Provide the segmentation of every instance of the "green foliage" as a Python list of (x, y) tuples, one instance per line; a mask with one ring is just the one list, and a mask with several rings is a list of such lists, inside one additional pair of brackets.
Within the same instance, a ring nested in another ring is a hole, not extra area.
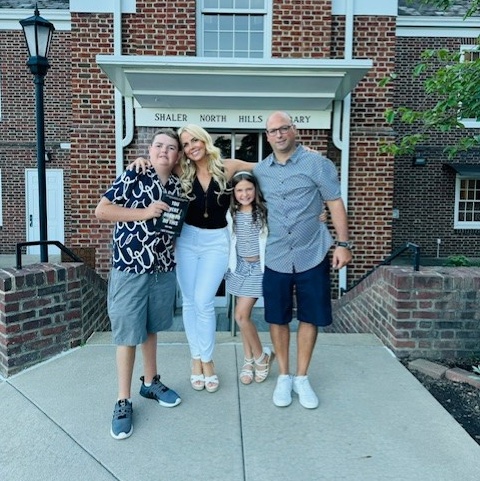
[[(421, 0), (421, 3), (426, 4), (434, 5), (438, 7), (443, 10), (447, 10), (458, 2), (455, 0)], [(473, 15), (480, 10), (480, 0), (472, 0), (470, 5), (465, 15), (465, 18), (469, 17)]]
[(475, 374), (479, 374), (480, 376), (480, 365), (476, 366), (472, 366), (472, 369)]
[[(451, 159), (460, 152), (476, 147), (480, 147), (480, 135), (475, 135), (471, 129), (466, 129), (460, 119), (479, 119), (480, 105), (480, 58), (462, 61), (461, 52), (442, 49), (428, 49), (423, 52), (419, 62), (412, 71), (412, 77), (422, 82), (427, 98), (424, 105), (414, 109), (404, 106), (394, 109), (386, 109), (385, 118), (390, 125), (398, 122), (411, 126), (415, 133), (406, 135), (393, 142), (387, 142), (381, 145), (381, 152), (395, 155), (412, 154), (417, 146), (427, 142), (430, 136), (451, 131), (463, 131), (457, 144), (445, 146), (445, 151)], [(456, 2), (452, 0), (422, 0), (422, 3), (435, 5), (442, 9), (446, 9)], [(480, 0), (471, 0), (466, 17), (470, 16), (480, 11)], [(380, 86), (387, 86), (397, 78), (397, 74), (393, 73), (380, 82)], [(479, 46), (475, 47), (480, 50)]]
[(445, 263), (445, 266), (456, 267), (473, 267), (480, 266), (480, 262), (471, 260), (465, 256), (463, 255), (453, 255), (448, 257)]

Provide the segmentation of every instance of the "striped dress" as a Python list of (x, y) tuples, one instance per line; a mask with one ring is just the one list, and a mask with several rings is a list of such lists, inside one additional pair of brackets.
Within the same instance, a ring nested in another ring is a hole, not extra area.
[(253, 262), (248, 262), (244, 258), (260, 256), (259, 238), (260, 234), (260, 226), (252, 221), (252, 213), (244, 212), (237, 212), (235, 216), (235, 225), (237, 264), (234, 273), (229, 269), (225, 276), (227, 292), (238, 297), (245, 297), (258, 298), (262, 296), (262, 285), (263, 273), (261, 269), (260, 260)]

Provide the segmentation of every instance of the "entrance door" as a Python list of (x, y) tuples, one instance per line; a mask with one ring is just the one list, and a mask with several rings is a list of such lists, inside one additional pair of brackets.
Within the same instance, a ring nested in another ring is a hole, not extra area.
[[(54, 240), (64, 243), (64, 196), (63, 173), (63, 169), (46, 169), (46, 189), (47, 225), (47, 236), (48, 240)], [(26, 169), (26, 223), (27, 241), (37, 241), (40, 237), (39, 214), (38, 185), (38, 171), (35, 169)], [(39, 246), (30, 246), (27, 251), (28, 254), (35, 255), (40, 255), (40, 250)], [(60, 250), (55, 246), (48, 246), (48, 253), (54, 255), (60, 255)]]

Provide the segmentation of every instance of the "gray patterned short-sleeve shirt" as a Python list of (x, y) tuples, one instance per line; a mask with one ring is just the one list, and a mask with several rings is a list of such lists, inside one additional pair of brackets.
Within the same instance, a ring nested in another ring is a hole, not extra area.
[(325, 201), (335, 200), (341, 197), (339, 180), (336, 168), (332, 161), (299, 145), (291, 157), (285, 164), (278, 163), (273, 153), (255, 167), (254, 172), (267, 203), (268, 213), (268, 233), (265, 262), (268, 268), (282, 273), (303, 272), (316, 266), (323, 260), (332, 244), (332, 238), (325, 223), (318, 219), (323, 210)]

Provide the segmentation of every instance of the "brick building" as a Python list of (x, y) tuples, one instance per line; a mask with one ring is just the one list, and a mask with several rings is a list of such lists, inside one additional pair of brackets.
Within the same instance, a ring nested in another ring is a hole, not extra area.
[[(478, 250), (478, 226), (456, 228), (454, 217), (460, 214), (454, 192), (463, 172), (458, 166), (448, 167), (438, 145), (426, 146), (426, 166), (412, 167), (412, 158), (395, 158), (379, 153), (379, 145), (396, 133), (384, 120), (384, 109), (406, 101), (423, 102), (421, 89), (408, 74), (422, 49), (431, 45), (472, 45), (479, 31), (477, 21), (460, 22), (462, 17), (438, 16), (438, 12), (424, 12), (401, 1), (281, 0), (192, 1), (160, 2), (134, 0), (37, 2), (41, 16), (52, 22), (56, 28), (49, 57), (51, 67), (45, 79), (45, 137), (50, 160), (47, 165), (49, 239), (61, 240), (67, 247), (90, 259), (102, 277), (109, 271), (111, 227), (97, 222), (93, 210), (105, 189), (126, 164), (145, 151), (150, 134), (160, 126), (178, 127), (186, 123), (199, 123), (210, 131), (225, 155), (257, 162), (269, 150), (263, 134), (266, 115), (273, 110), (287, 110), (293, 115), (303, 141), (336, 161), (351, 222), (351, 236), (355, 243), (355, 263), (340, 274), (338, 281), (342, 287), (363, 275), (406, 241), (418, 242), (427, 255), (436, 255), (437, 239), (441, 239), (442, 256), (461, 253), (472, 255)], [(38, 239), (34, 86), (26, 64), (27, 54), (19, 20), (32, 15), (35, 2), (0, 1), (0, 142), (1, 204), (0, 253), (13, 253), (17, 242)], [(402, 73), (395, 85), (380, 88), (379, 81), (394, 70)], [(475, 164), (474, 156), (457, 163)]]
[[(462, 136), (478, 135), (480, 124), (477, 119), (463, 119), (464, 130), (432, 135), (426, 143), (419, 146), (414, 157), (399, 157), (395, 159), (392, 238), (394, 248), (409, 240), (420, 244), (424, 256), (445, 257), (452, 255), (465, 255), (471, 257), (479, 257), (480, 239), (479, 181), (480, 177), (479, 149), (457, 155), (455, 159), (449, 159), (443, 149)], [(399, 75), (395, 83), (394, 104), (412, 107), (432, 104), (435, 100), (428, 96), (422, 87), (425, 77), (413, 80), (411, 74), (415, 65), (419, 62), (421, 52), (427, 49), (448, 49), (453, 52), (463, 52), (463, 59), (478, 58), (477, 44), (480, 31), (480, 18), (476, 17), (463, 19), (470, 1), (459, 1), (446, 13), (424, 5), (413, 5), (405, 1), (400, 2), (396, 36), (395, 69)], [(409, 130), (404, 126), (396, 124), (395, 131), (401, 135)], [(423, 159), (417, 166), (414, 158)]]

